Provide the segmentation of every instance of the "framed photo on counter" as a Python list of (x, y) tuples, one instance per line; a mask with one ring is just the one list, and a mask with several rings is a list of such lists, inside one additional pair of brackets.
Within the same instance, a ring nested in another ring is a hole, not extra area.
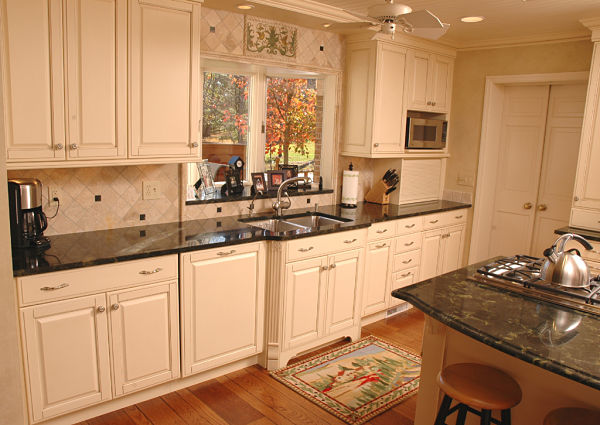
[(265, 182), (265, 177), (264, 173), (260, 172), (260, 173), (256, 172), (256, 173), (253, 172), (252, 174), (251, 172), (252, 182), (256, 191), (261, 191), (265, 192), (267, 189)]
[(268, 172), (267, 170), (268, 182), (268, 190), (270, 191), (274, 191), (278, 189), (281, 184), (285, 179), (285, 173), (286, 172), (277, 170), (277, 171), (273, 170), (269, 170)]

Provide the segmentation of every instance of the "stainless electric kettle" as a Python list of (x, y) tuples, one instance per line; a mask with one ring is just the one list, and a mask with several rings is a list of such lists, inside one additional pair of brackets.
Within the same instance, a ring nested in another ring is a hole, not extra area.
[(544, 251), (544, 254), (547, 258), (541, 270), (541, 278), (565, 287), (578, 288), (585, 288), (589, 286), (591, 278), (589, 267), (581, 257), (576, 249), (571, 249), (564, 252), (565, 244), (572, 239), (578, 241), (588, 250), (593, 250), (592, 245), (585, 239), (579, 235), (569, 233), (565, 234), (558, 238), (552, 246)]

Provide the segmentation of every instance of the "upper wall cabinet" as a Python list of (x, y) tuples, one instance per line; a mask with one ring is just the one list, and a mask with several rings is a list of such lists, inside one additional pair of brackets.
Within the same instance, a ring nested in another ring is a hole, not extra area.
[(171, 0), (133, 0), (131, 4), (130, 16), (131, 56), (130, 82), (131, 104), (131, 157), (182, 156), (195, 156), (199, 153), (200, 141), (199, 127), (200, 85), (200, 5)]
[(346, 54), (346, 104), (343, 154), (373, 157), (388, 157), (403, 152), (404, 138), (403, 111), (402, 104), (404, 86), (404, 73), (406, 62), (406, 49), (389, 42), (377, 41), (364, 41), (366, 42), (348, 43)]
[(450, 109), (451, 93), (452, 85), (454, 60), (449, 57), (417, 50), (410, 49), (407, 55), (406, 78), (405, 82), (406, 98), (406, 109), (411, 110), (441, 113), (448, 113)]

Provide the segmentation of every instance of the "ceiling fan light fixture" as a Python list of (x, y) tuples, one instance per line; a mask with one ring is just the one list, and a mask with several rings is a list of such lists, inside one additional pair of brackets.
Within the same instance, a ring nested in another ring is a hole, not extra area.
[(460, 18), (461, 21), (467, 23), (475, 23), (483, 21), (486, 18), (482, 16), (468, 16)]
[(397, 4), (393, 3), (393, 0), (386, 0), (386, 4), (380, 4), (372, 6), (368, 8), (368, 16), (381, 20), (390, 19), (394, 20), (397, 16), (407, 14), (412, 12), (412, 8), (407, 5), (403, 4)]

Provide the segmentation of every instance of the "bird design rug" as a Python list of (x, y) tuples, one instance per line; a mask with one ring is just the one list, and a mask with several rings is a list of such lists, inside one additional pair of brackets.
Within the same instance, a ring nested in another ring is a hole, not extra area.
[(270, 372), (273, 377), (311, 401), (350, 424), (359, 425), (417, 393), (419, 384), (421, 358), (393, 344), (373, 336), (369, 336), (304, 361)]

